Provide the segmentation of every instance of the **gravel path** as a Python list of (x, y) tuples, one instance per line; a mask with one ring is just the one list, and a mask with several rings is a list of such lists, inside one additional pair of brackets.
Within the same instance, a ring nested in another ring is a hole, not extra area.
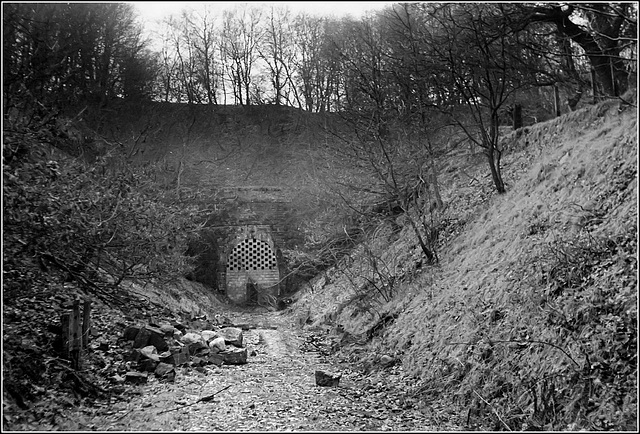
[[(315, 352), (300, 351), (304, 338), (302, 331), (291, 328), (283, 316), (274, 313), (234, 318), (234, 323), (258, 324), (257, 328), (244, 331), (244, 343), (251, 355), (246, 365), (214, 367), (210, 365), (201, 372), (188, 368), (178, 368), (175, 383), (161, 382), (150, 376), (148, 384), (140, 386), (139, 393), (127, 402), (120, 402), (105, 408), (86, 408), (70, 416), (79, 429), (92, 430), (155, 431), (273, 431), (430, 430), (457, 429), (443, 426), (433, 409), (402, 398), (407, 385), (376, 383)], [(324, 369), (344, 374), (338, 387), (320, 387), (315, 384), (315, 369)], [(210, 402), (195, 402), (230, 385)]]

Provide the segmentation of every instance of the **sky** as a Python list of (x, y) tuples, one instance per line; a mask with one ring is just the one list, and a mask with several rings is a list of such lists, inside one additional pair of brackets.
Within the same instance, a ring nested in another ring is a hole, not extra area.
[(133, 2), (140, 13), (141, 18), (146, 22), (150, 23), (163, 18), (173, 13), (179, 13), (183, 8), (188, 7), (196, 8), (200, 5), (206, 4), (211, 5), (216, 5), (223, 9), (231, 9), (236, 4), (249, 3), (271, 5), (287, 5), (292, 12), (306, 11), (312, 14), (341, 16), (349, 14), (355, 17), (359, 17), (364, 13), (371, 10), (380, 9), (387, 5), (391, 4), (394, 2), (378, 1), (299, 1), (277, 2), (217, 2), (182, 2), (169, 1), (165, 2)]

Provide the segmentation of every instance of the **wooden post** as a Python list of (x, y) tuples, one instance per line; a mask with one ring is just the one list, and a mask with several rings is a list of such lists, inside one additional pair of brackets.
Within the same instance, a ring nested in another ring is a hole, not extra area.
[(513, 108), (513, 129), (516, 130), (522, 127), (522, 106), (519, 104), (515, 104)]
[(70, 325), (70, 339), (69, 350), (72, 368), (76, 369), (80, 369), (81, 365), (80, 356), (82, 345), (81, 333), (80, 318), (80, 299), (74, 299)]
[(83, 312), (82, 335), (82, 347), (87, 349), (88, 345), (88, 338), (91, 328), (90, 318), (91, 308), (91, 301), (85, 300), (83, 304)]
[(70, 355), (71, 329), (70, 325), (71, 317), (71, 313), (65, 313), (61, 315), (62, 340), (62, 354), (65, 359), (70, 359)]
[(596, 104), (598, 99), (597, 90), (596, 73), (595, 68), (591, 68), (591, 81), (593, 97), (593, 104)]
[(557, 84), (554, 84), (553, 87), (554, 93), (555, 113), (555, 117), (559, 117), (561, 115), (560, 100), (559, 90)]

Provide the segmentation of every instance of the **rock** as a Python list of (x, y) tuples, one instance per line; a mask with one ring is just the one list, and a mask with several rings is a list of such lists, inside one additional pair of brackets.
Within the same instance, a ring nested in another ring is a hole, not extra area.
[(211, 352), (211, 351), (208, 347), (204, 347), (196, 350), (193, 355), (199, 357), (203, 357), (208, 356)]
[(188, 345), (188, 350), (190, 355), (195, 355), (197, 354), (204, 349), (209, 349), (207, 345), (205, 343), (201, 342), (196, 342)]
[(126, 361), (132, 362), (136, 362), (140, 359), (141, 355), (140, 349), (132, 349), (131, 351), (125, 354), (124, 359)]
[(149, 345), (139, 350), (141, 356), (147, 359), (150, 359), (156, 362), (159, 362), (160, 360), (159, 356), (158, 356), (156, 347), (152, 345)]
[(117, 374), (114, 374), (111, 378), (112, 381), (117, 384), (121, 384), (125, 382), (125, 378)]
[(224, 338), (226, 344), (230, 344), (240, 348), (244, 347), (243, 346), (243, 334), (242, 329), (235, 327), (227, 327), (222, 329), (217, 333)]
[(320, 370), (316, 370), (315, 375), (316, 385), (326, 387), (337, 387), (342, 374), (338, 374)]
[(385, 366), (389, 366), (395, 363), (395, 359), (390, 356), (386, 355), (382, 355), (380, 359), (380, 363)]
[(182, 339), (183, 335), (183, 333), (181, 331), (176, 329), (173, 334), (173, 338), (178, 341)]
[(174, 381), (176, 374), (175, 368), (173, 365), (161, 362), (156, 366), (154, 373), (156, 377), (161, 379), (165, 379), (169, 381)]
[(146, 327), (150, 334), (149, 340), (149, 344), (157, 348), (158, 351), (164, 351), (168, 349), (168, 344), (164, 338), (165, 334), (161, 329), (155, 327), (147, 326)]
[(191, 362), (192, 364), (192, 366), (204, 366), (207, 362), (208, 361), (204, 359), (199, 357), (193, 357)]
[(173, 326), (169, 324), (165, 323), (166, 324), (162, 324), (159, 328), (164, 334), (164, 336), (169, 337), (174, 336), (175, 332), (179, 331)]
[(200, 334), (204, 340), (207, 344), (211, 342), (214, 338), (215, 339), (218, 334), (218, 333), (212, 330), (202, 330)]
[(149, 345), (149, 341), (151, 336), (151, 332), (144, 327), (141, 327), (134, 340), (133, 347), (134, 348), (141, 348), (146, 346)]
[(224, 337), (220, 336), (214, 339), (210, 342), (209, 343), (209, 348), (213, 350), (216, 349), (219, 351), (223, 351), (226, 350), (226, 346)]
[(208, 362), (217, 366), (221, 366), (224, 362), (224, 359), (222, 355), (218, 354), (210, 354), (208, 357)]
[(179, 331), (183, 333), (183, 335), (186, 331), (186, 327), (182, 324), (181, 323), (176, 321), (177, 322), (173, 322), (171, 325)]
[(257, 354), (258, 353), (254, 350), (253, 349), (249, 355), (253, 357), (255, 357)]
[(191, 332), (186, 334), (181, 338), (181, 342), (188, 346), (189, 345), (196, 343), (204, 343), (204, 340), (201, 335), (196, 333)]
[(158, 361), (151, 359), (143, 359), (138, 362), (138, 370), (144, 372), (144, 371), (149, 372), (154, 372), (156, 368), (159, 363)]
[(129, 383), (138, 384), (143, 384), (147, 382), (148, 378), (147, 373), (146, 373), (130, 371), (125, 374), (125, 381)]
[(188, 347), (175, 347), (171, 348), (169, 352), (163, 352), (160, 358), (160, 362), (173, 365), (178, 366), (182, 365), (188, 362), (190, 358), (188, 351)]
[(177, 351), (172, 351), (173, 355), (174, 365), (179, 366), (185, 364), (189, 361), (190, 358), (189, 353), (189, 348), (185, 346), (181, 348)]
[(218, 353), (222, 357), (225, 364), (234, 365), (247, 364), (247, 348), (230, 348), (222, 352)]
[(136, 337), (140, 330), (140, 327), (134, 326), (130, 326), (126, 328), (125, 328), (123, 332), (123, 339), (127, 341), (131, 341), (135, 340)]

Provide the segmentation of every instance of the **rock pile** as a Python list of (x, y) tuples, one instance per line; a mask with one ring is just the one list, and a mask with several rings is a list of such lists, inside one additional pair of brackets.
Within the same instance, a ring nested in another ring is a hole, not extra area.
[(153, 373), (157, 378), (169, 381), (174, 381), (176, 373), (175, 366), (188, 365), (196, 369), (202, 369), (207, 365), (238, 365), (247, 363), (247, 350), (243, 345), (243, 332), (241, 328), (235, 327), (224, 327), (217, 330), (187, 331), (186, 327), (177, 322), (172, 324), (166, 323), (158, 325), (152, 324), (129, 326), (124, 329), (122, 337), (126, 348), (125, 360), (129, 369), (125, 376), (121, 377), (116, 374), (114, 380), (118, 382), (127, 382), (137, 384), (146, 383), (149, 373)]

